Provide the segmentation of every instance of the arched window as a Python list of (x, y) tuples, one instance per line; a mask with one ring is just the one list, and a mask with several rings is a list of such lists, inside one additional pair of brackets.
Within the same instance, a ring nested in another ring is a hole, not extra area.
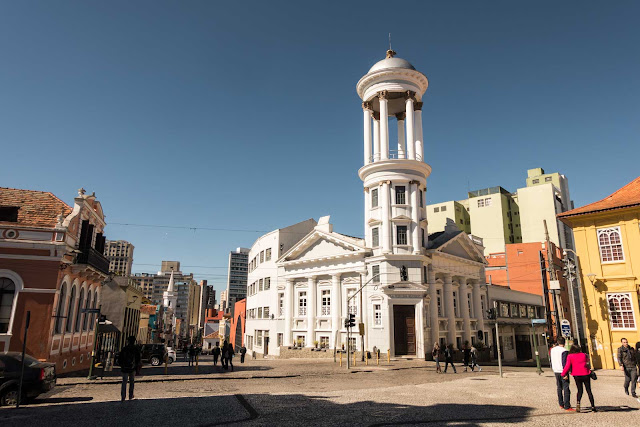
[(64, 316), (65, 307), (66, 299), (66, 285), (63, 283), (60, 289), (60, 291), (56, 313), (55, 330), (56, 334), (62, 333), (62, 328), (63, 324), (62, 320)]
[[(91, 303), (92, 293), (90, 289), (87, 294), (87, 297), (85, 301), (85, 309), (89, 309)], [(87, 323), (90, 316), (91, 315), (89, 315), (85, 313), (82, 323), (82, 329), (83, 331), (87, 331)]]
[(66, 322), (65, 331), (68, 333), (72, 332), (73, 318), (73, 306), (75, 305), (76, 295), (76, 288), (77, 287), (73, 286), (70, 294), (69, 301), (67, 309), (66, 318)]
[(607, 298), (609, 307), (609, 313), (612, 329), (635, 329), (636, 325), (632, 302), (629, 293), (618, 293), (614, 294), (607, 294)]
[[(89, 328), (91, 331), (94, 329), (95, 322), (95, 318), (96, 314), (95, 313), (91, 315), (91, 319), (90, 323)], [(97, 289), (94, 293), (93, 303), (92, 304), (92, 308), (95, 309), (97, 305), (97, 300), (98, 296)]]
[(597, 230), (598, 240), (602, 262), (607, 262), (624, 261), (624, 256), (621, 240), (620, 229), (619, 227), (613, 227), (611, 228), (601, 229)]
[(75, 332), (80, 332), (81, 319), (83, 315), (82, 310), (82, 306), (84, 299), (84, 289), (81, 289), (77, 303), (76, 313), (75, 318), (75, 326), (74, 328)]
[(12, 279), (4, 277), (0, 277), (0, 333), (6, 333), (9, 331), (9, 327), (13, 305), (16, 293), (16, 286)]

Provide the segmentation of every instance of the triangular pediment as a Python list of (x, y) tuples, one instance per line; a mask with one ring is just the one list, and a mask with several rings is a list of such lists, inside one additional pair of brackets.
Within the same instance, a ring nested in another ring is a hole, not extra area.
[(459, 234), (438, 248), (437, 251), (443, 253), (453, 256), (471, 261), (482, 263), (486, 263), (486, 260), (483, 255), (471, 240), (466, 233), (459, 233)]
[(314, 230), (280, 258), (279, 262), (302, 262), (314, 260), (331, 259), (352, 256), (356, 254), (364, 253), (365, 248), (348, 240), (337, 233), (326, 233), (318, 230)]

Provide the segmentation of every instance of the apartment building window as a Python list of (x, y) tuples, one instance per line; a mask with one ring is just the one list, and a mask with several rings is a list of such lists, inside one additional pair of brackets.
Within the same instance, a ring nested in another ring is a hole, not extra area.
[(473, 316), (472, 301), (472, 296), (469, 292), (467, 295), (468, 299), (467, 297), (468, 306), (468, 310), (470, 317), (475, 317)]
[(373, 309), (374, 325), (377, 326), (381, 326), (382, 324), (382, 318), (381, 305), (379, 304), (374, 304)]
[(545, 182), (550, 182), (552, 181), (552, 177), (545, 177)]
[(634, 312), (630, 296), (630, 293), (617, 293), (615, 294), (607, 294), (610, 321), (613, 329), (635, 329), (636, 327)]
[(266, 277), (268, 278), (264, 278), (264, 290), (269, 290), (270, 288), (270, 277)]
[(536, 179), (532, 180), (533, 185), (534, 184), (538, 184), (539, 183), (539, 179)]
[(260, 254), (260, 263), (263, 263), (264, 261), (264, 251), (261, 251)]
[(397, 245), (407, 245), (407, 226), (397, 226), (396, 229), (396, 239)]
[(444, 212), (448, 209), (446, 209), (446, 205), (442, 206), (441, 206), (440, 210), (442, 211), (440, 212)]
[(263, 318), (265, 319), (269, 319), (270, 315), (270, 308), (268, 307), (264, 307), (263, 310)]
[(265, 251), (265, 261), (267, 261), (271, 260), (271, 248), (267, 248)]
[(611, 227), (613, 228), (599, 229), (597, 230), (598, 240), (602, 262), (607, 262), (624, 261), (624, 255), (621, 241), (620, 228), (618, 227)]
[(354, 352), (358, 349), (357, 348), (356, 338), (349, 338), (349, 350), (350, 352)]
[(358, 312), (356, 298), (352, 298), (352, 297), (355, 293), (355, 289), (350, 289), (348, 290), (347, 291), (348, 313), (349, 314), (357, 315)]
[(453, 294), (453, 300), (454, 312), (456, 317), (459, 317), (458, 303), (457, 292), (454, 291)]
[(424, 207), (424, 194), (422, 190), (419, 190), (419, 205), (420, 207)]
[(374, 207), (378, 207), (378, 189), (372, 189), (371, 192), (371, 207), (374, 208)]
[(277, 346), (279, 347), (283, 346), (283, 333), (277, 333)]
[(306, 345), (306, 337), (303, 335), (300, 335), (296, 336), (296, 343), (301, 347), (305, 347)]
[(331, 313), (331, 291), (329, 290), (323, 290), (322, 292), (322, 296), (321, 315), (324, 316), (329, 316)]
[(441, 292), (438, 288), (438, 290), (436, 290), (437, 298), (437, 307), (438, 315), (439, 317), (443, 317), (442, 302), (441, 296)]
[(279, 293), (278, 296), (278, 314), (280, 317), (284, 316), (284, 295), (283, 293)]
[(396, 204), (406, 204), (406, 199), (405, 186), (397, 186), (395, 187), (396, 195)]
[(320, 347), (321, 348), (329, 348), (330, 344), (329, 343), (329, 336), (321, 336), (319, 341)]
[(262, 346), (263, 338), (263, 331), (259, 330), (256, 330), (256, 344), (259, 348), (260, 347)]
[(263, 279), (259, 279), (259, 291), (263, 291), (264, 289)]
[(305, 316), (307, 312), (307, 293), (304, 291), (299, 293), (298, 304), (298, 315), (301, 316)]
[(440, 211), (440, 208), (438, 207), (434, 207), (433, 209), (434, 213), (436, 213)]
[(252, 350), (253, 348), (253, 343), (254, 337), (250, 335), (246, 335), (247, 349)]
[(374, 227), (373, 229), (372, 227), (372, 246), (374, 247), (378, 247), (379, 245), (379, 229), (378, 227)]
[(263, 309), (262, 307), (258, 307), (257, 309), (257, 313), (258, 319), (262, 319), (263, 317)]
[(379, 283), (380, 281), (380, 267), (379, 265), (376, 265), (372, 266), (372, 281), (375, 283)]

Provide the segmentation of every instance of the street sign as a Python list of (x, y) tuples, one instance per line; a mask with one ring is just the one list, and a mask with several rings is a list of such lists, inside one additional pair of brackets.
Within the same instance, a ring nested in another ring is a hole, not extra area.
[(565, 319), (564, 318), (561, 322), (561, 331), (563, 337), (568, 338), (571, 336), (571, 331), (570, 324), (569, 320)]
[(554, 290), (560, 290), (561, 288), (559, 280), (550, 280), (549, 283), (549, 289)]
[(82, 310), (81, 308), (81, 313), (83, 313), (98, 314), (100, 311), (100, 309), (96, 308), (83, 308)]
[(546, 319), (532, 319), (532, 324), (545, 324), (547, 323)]

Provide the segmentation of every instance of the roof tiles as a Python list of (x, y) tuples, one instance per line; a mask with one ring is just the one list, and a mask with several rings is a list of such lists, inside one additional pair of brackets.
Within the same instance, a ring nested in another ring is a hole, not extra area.
[(18, 207), (18, 223), (1, 221), (0, 223), (6, 223), (40, 227), (47, 227), (52, 228), (56, 225), (58, 216), (62, 213), (65, 216), (69, 215), (72, 211), (71, 207), (50, 192), (47, 192), (0, 187), (0, 207)]
[(567, 217), (615, 209), (619, 209), (629, 207), (640, 205), (640, 176), (607, 197), (601, 200), (557, 215), (557, 217), (561, 219)]

